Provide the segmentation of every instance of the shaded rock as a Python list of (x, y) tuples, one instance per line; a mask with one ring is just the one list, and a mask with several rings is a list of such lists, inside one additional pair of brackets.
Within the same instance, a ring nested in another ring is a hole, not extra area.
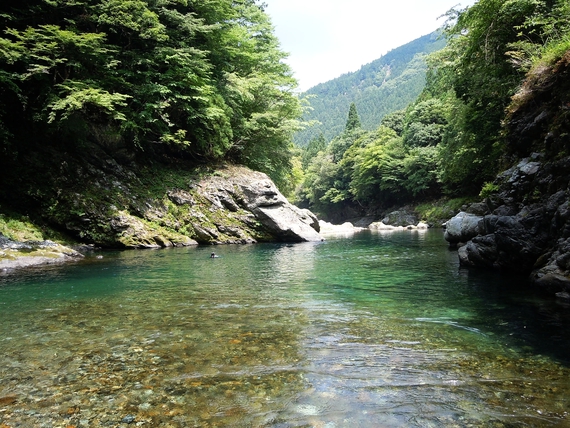
[(522, 160), (499, 176), (500, 191), (492, 198), (498, 205), (491, 214), (482, 216), (462, 213), (448, 221), (445, 239), (452, 244), (467, 243), (458, 250), (459, 262), (465, 266), (491, 268), (500, 268), (528, 274), (534, 284), (553, 293), (570, 291), (570, 191), (568, 180), (570, 173), (570, 157), (556, 160), (549, 163), (539, 162), (540, 154)]
[(404, 227), (417, 225), (419, 221), (417, 215), (413, 212), (405, 209), (389, 212), (382, 220), (385, 225), (394, 226), (402, 226)]
[(465, 245), (458, 248), (458, 254), (461, 264), (465, 266), (480, 266), (498, 268), (498, 253), (497, 246), (494, 234), (474, 238)]
[(472, 203), (465, 207), (464, 211), (467, 213), (472, 214), (478, 216), (483, 216), (489, 213), (489, 208), (486, 202), (479, 202), (477, 203)]

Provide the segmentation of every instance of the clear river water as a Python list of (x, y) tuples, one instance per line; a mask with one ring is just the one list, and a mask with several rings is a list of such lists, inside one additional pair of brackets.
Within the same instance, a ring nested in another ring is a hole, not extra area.
[[(349, 237), (331, 237), (320, 243), (247, 245), (111, 252), (70, 265), (51, 266), (0, 276), (0, 427), (353, 427), (570, 427), (570, 305), (535, 293), (521, 277), (459, 268), (456, 253), (448, 249), (440, 230), (381, 233), (365, 231)], [(220, 257), (211, 260), (212, 247)]]

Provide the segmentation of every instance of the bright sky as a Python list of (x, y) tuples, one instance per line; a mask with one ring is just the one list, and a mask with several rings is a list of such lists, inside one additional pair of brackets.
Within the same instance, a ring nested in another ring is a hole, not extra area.
[(290, 54), (287, 61), (292, 68), (299, 83), (299, 90), (304, 91), (318, 84), (335, 78), (345, 73), (358, 70), (362, 65), (369, 63), (385, 54), (389, 51), (437, 29), (444, 23), (444, 19), (437, 19), (451, 8), (459, 5), (462, 7), (472, 5), (476, 0), (263, 0), (267, 5), (266, 11), (271, 17), (275, 32), (281, 43), (281, 49)]

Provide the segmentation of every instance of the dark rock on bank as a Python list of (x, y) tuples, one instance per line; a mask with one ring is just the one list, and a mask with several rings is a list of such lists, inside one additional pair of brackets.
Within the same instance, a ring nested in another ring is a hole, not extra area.
[[(461, 213), (448, 222), (448, 232), (445, 237), (451, 243), (456, 244), (461, 241), (467, 244), (459, 249), (459, 257), (462, 265), (507, 269), (528, 274), (534, 283), (559, 297), (568, 295), (570, 288), (570, 174), (570, 110), (568, 106), (570, 91), (570, 51), (567, 51), (555, 65), (536, 68), (529, 73), (519, 92), (513, 98), (504, 122), (505, 152), (504, 160), (513, 166), (498, 175), (494, 183), (497, 191), (489, 195), (480, 205), (481, 210), (465, 222), (466, 214)], [(489, 210), (484, 212), (485, 205)]]
[(540, 156), (536, 155), (531, 158), (523, 159), (515, 166), (504, 172), (498, 179), (501, 190), (489, 202), (497, 208), (485, 215), (477, 215), (461, 212), (446, 223), (445, 239), (451, 244), (460, 246), (458, 253), (461, 264), (467, 266), (506, 269), (528, 274), (534, 283), (552, 292), (570, 291), (570, 190), (569, 186), (570, 168), (570, 157), (553, 162), (544, 163), (537, 160)]

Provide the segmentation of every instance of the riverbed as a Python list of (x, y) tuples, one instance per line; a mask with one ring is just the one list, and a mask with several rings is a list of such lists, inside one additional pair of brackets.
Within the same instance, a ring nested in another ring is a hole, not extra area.
[[(570, 427), (570, 309), (564, 303), (539, 294), (518, 276), (462, 269), (438, 230), (367, 232), (329, 238), (321, 243), (265, 244), (112, 252), (64, 266), (50, 266), (0, 276), (0, 427), (355, 427)], [(209, 258), (213, 248), (219, 257)]]

